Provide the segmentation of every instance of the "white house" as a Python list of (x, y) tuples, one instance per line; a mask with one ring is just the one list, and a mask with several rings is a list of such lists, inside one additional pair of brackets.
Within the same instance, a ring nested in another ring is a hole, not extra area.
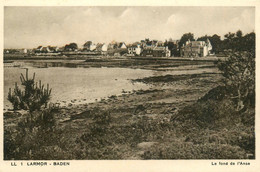
[(102, 48), (102, 52), (107, 52), (108, 48), (109, 47), (105, 44), (103, 44), (101, 50)]
[(134, 45), (130, 45), (128, 48), (128, 55), (132, 56), (136, 56), (134, 55), (140, 56), (142, 51), (142, 49), (139, 44), (133, 44)]
[(96, 48), (96, 44), (92, 44), (91, 46), (90, 44), (90, 51), (94, 51)]
[(191, 40), (186, 41), (185, 46), (184, 44), (181, 48), (181, 56), (188, 57), (204, 57), (209, 55), (211, 50), (212, 50), (212, 46), (208, 38), (205, 43), (205, 41), (189, 41)]
[(123, 49), (127, 48), (126, 44), (124, 42), (120, 42), (118, 48), (122, 48)]

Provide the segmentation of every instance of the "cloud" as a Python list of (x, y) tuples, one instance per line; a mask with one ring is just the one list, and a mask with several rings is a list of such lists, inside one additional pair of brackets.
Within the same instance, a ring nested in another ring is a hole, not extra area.
[(129, 8), (125, 9), (119, 17), (119, 18), (123, 19), (128, 18), (134, 16), (134, 14), (133, 16), (134, 12), (133, 9)]
[(172, 15), (168, 17), (166, 24), (167, 25), (171, 25), (175, 23), (176, 19), (176, 15), (174, 14), (172, 14)]
[(237, 8), (231, 7), (8, 7), (5, 8), (4, 23), (4, 46), (7, 47), (33, 48), (39, 45), (55, 45), (62, 46), (71, 42), (76, 42), (79, 46), (88, 40), (96, 42), (103, 42), (108, 43), (114, 40), (118, 41), (133, 42), (146, 38), (163, 40), (168, 38), (179, 39), (184, 33), (191, 32), (197, 37), (207, 34), (215, 34), (223, 35), (230, 31), (234, 32), (240, 29), (245, 33), (250, 32), (254, 29), (254, 9), (250, 7), (241, 7)]

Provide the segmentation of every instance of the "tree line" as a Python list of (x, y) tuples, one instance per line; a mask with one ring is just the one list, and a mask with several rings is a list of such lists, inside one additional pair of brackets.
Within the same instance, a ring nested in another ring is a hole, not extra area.
[[(216, 34), (211, 35), (213, 36), (206, 35), (198, 38), (197, 41), (206, 41), (208, 38), (212, 45), (212, 52), (217, 53), (215, 54), (221, 53), (227, 51), (254, 51), (255, 47), (255, 32), (248, 33), (244, 35), (241, 30), (238, 30), (238, 31), (234, 33), (230, 32), (224, 35), (224, 39), (222, 40), (220, 36)], [(194, 35), (193, 33), (185, 33), (181, 38), (178, 45), (180, 46), (178, 47), (182, 47), (188, 40), (193, 41), (195, 40)]]

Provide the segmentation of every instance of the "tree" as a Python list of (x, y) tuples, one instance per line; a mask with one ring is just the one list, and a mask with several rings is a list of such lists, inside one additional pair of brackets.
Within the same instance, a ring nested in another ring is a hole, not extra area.
[(243, 109), (246, 109), (249, 105), (254, 106), (255, 100), (255, 55), (254, 51), (252, 52), (236, 52), (231, 54), (227, 60), (218, 64), (218, 68), (224, 73), (222, 73), (225, 78), (224, 82), (226, 86), (230, 90), (231, 98), (236, 102), (237, 106), (237, 111), (239, 111)]
[(253, 32), (247, 34), (243, 36), (243, 34), (241, 30), (239, 30), (235, 33), (229, 33), (225, 35), (225, 39), (221, 42), (221, 49), (222, 51), (226, 50), (237, 51), (254, 51), (255, 47), (255, 33)]
[(90, 49), (91, 44), (92, 46), (92, 41), (88, 41), (83, 45), (84, 49), (85, 50), (89, 51)]
[(69, 44), (65, 45), (65, 50), (68, 51), (74, 51), (78, 49), (78, 47), (76, 43), (71, 43), (68, 45)]
[(221, 37), (219, 35), (215, 34), (212, 36), (211, 35), (210, 41), (212, 45), (212, 51), (216, 53), (220, 51)]
[(28, 110), (32, 112), (36, 110), (40, 110), (43, 105), (47, 106), (48, 101), (50, 100), (51, 90), (50, 88), (49, 90), (49, 84), (47, 84), (47, 88), (44, 88), (44, 84), (43, 86), (40, 80), (38, 86), (37, 81), (35, 84), (35, 73), (33, 74), (33, 78), (31, 79), (28, 78), (28, 69), (26, 69), (26, 75), (21, 74), (20, 78), (21, 82), (24, 87), (24, 90), (22, 90), (18, 87), (17, 83), (15, 83), (15, 87), (13, 91), (9, 88), (8, 96), (8, 100), (12, 103), (14, 110), (25, 109), (23, 110)]
[(195, 39), (194, 38), (194, 34), (192, 33), (185, 33), (181, 38), (179, 42), (179, 47), (181, 47), (187, 42), (185, 41), (191, 40), (189, 41), (194, 41)]
[(219, 35), (215, 34), (212, 36), (208, 36), (206, 35), (199, 38), (198, 37), (198, 41), (205, 41), (205, 43), (208, 38), (212, 46), (212, 51), (216, 53), (219, 52), (220, 48), (221, 40)]
[(164, 43), (165, 48), (167, 46), (171, 53), (171, 56), (178, 56), (177, 48), (177, 44), (176, 44), (172, 41), (167, 41), (167, 39)]
[(251, 51), (255, 51), (255, 34), (256, 33), (252, 32), (247, 34), (242, 38), (242, 43), (241, 43), (243, 47), (243, 50), (249, 51), (253, 52)]
[(242, 31), (239, 30), (235, 33), (229, 33), (225, 35), (225, 38), (222, 42), (222, 46), (223, 50), (227, 49), (231, 49), (233, 51), (227, 53), (228, 56), (227, 60), (219, 63), (218, 66), (224, 77), (224, 82), (226, 86), (230, 91), (231, 97), (237, 104), (237, 110), (239, 111), (243, 109), (247, 109), (249, 105), (250, 106), (255, 106), (255, 34), (256, 33), (252, 32), (243, 36)]
[(242, 38), (243, 33), (241, 32), (243, 31), (239, 30), (236, 32), (236, 37), (241, 38)]

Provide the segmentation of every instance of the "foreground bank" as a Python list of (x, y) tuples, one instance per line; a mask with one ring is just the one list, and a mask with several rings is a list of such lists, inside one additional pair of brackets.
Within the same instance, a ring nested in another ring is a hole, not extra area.
[[(5, 130), (5, 159), (119, 159), (237, 159), (254, 158), (254, 108), (250, 108), (245, 111), (237, 112), (231, 100), (226, 95), (225, 90), (220, 83), (222, 76), (217, 72), (208, 72), (199, 74), (187, 74), (175, 76), (171, 74), (134, 80), (132, 82), (142, 82), (152, 86), (147, 90), (140, 90), (129, 93), (124, 93), (120, 96), (112, 96), (107, 99), (99, 102), (93, 103), (53, 109), (51, 115), (46, 118), (46, 123), (24, 121), (25, 116), (18, 113), (9, 112), (4, 114)], [(170, 63), (158, 62), (146, 65), (154, 69), (175, 70), (169, 68)], [(38, 113), (44, 116), (41, 112), (36, 112), (35, 117)], [(210, 68), (212, 69), (213, 62)]]

